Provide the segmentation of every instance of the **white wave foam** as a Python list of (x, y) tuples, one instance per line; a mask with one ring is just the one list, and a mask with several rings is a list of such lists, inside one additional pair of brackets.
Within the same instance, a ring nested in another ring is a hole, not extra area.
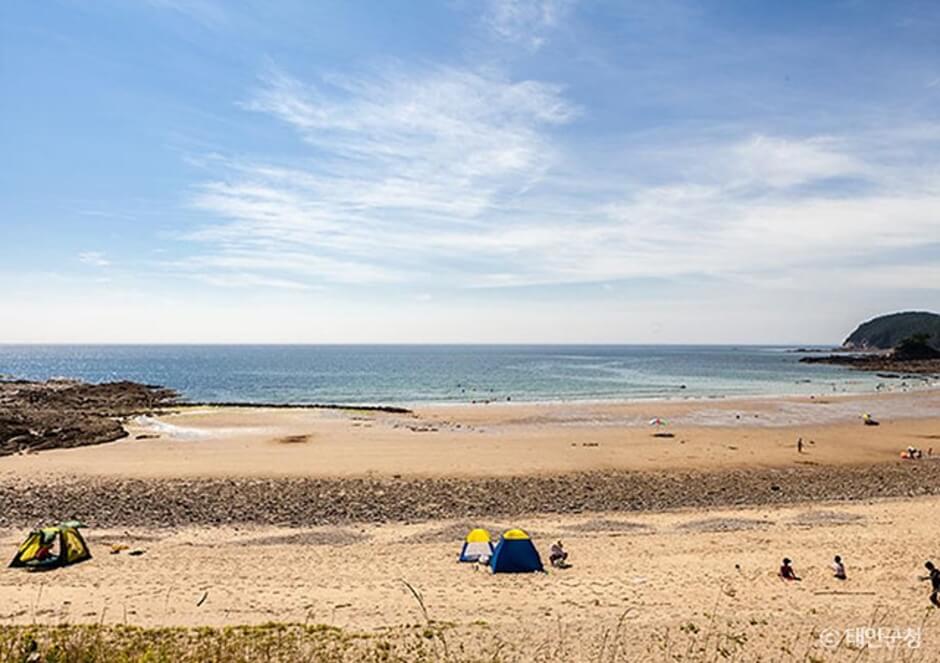
[(179, 426), (162, 421), (153, 417), (144, 415), (133, 418), (133, 423), (148, 433), (157, 434), (175, 439), (200, 439), (210, 437), (212, 433), (203, 429)]

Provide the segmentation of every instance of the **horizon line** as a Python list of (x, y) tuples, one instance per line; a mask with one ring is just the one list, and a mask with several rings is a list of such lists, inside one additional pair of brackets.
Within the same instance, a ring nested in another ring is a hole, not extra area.
[(817, 343), (801, 342), (797, 343), (733, 342), (712, 343), (690, 342), (686, 343), (672, 342), (545, 342), (541, 341), (527, 342), (512, 341), (502, 342), (475, 342), (453, 341), (415, 342), (254, 342), (247, 341), (225, 342), (85, 342), (58, 341), (54, 342), (15, 342), (0, 341), (0, 347), (73, 347), (77, 346), (92, 347), (130, 347), (153, 346), (175, 347), (198, 346), (221, 347), (323, 347), (407, 347), (436, 346), (501, 347), (524, 346), (551, 347), (736, 347), (779, 347), (783, 348), (823, 346), (831, 348), (841, 347), (842, 343)]

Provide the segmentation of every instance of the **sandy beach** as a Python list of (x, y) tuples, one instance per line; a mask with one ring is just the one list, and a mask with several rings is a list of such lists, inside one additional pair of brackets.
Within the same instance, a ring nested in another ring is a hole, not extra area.
[[(917, 629), (918, 649), (883, 641), (865, 651), (866, 660), (931, 660), (940, 647), (937, 611), (929, 611), (927, 584), (918, 580), (925, 558), (940, 558), (940, 457), (915, 462), (899, 460), (898, 452), (909, 445), (927, 450), (940, 441), (940, 393), (924, 391), (874, 396), (616, 403), (510, 404), (421, 408), (409, 414), (345, 410), (185, 407), (128, 421), (129, 436), (113, 443), (0, 457), (0, 540), (11, 553), (26, 529), (44, 519), (74, 517), (84, 520), (94, 560), (48, 574), (0, 572), (0, 624), (112, 623), (146, 626), (218, 626), (275, 622), (324, 624), (405, 643), (422, 624), (443, 628), (450, 647), (482, 647), (509, 660), (672, 660), (677, 652), (727, 649), (741, 660), (860, 660), (844, 633), (859, 628)], [(562, 539), (571, 553), (572, 567), (543, 575), (501, 576), (455, 561), (465, 532), (474, 526), (527, 529), (544, 557), (552, 540)], [(782, 556), (792, 557), (803, 582), (784, 584), (775, 574)], [(844, 584), (832, 579), (828, 564), (835, 553), (845, 556), (851, 578)], [(859, 413), (872, 411), (882, 425), (863, 426)], [(650, 417), (663, 417), (669, 425), (650, 427)]]
[[(354, 410), (229, 407), (186, 407), (155, 417), (136, 417), (128, 422), (129, 437), (109, 444), (0, 458), (0, 475), (41, 473), (64, 476), (197, 477), (528, 476), (549, 473), (608, 470), (705, 470), (883, 463), (893, 461), (906, 446), (928, 449), (940, 440), (940, 389), (896, 394), (765, 399), (583, 403), (428, 406), (407, 414)], [(876, 427), (862, 426), (861, 413), (870, 412), (882, 423)], [(656, 416), (666, 420), (667, 426), (653, 427), (647, 423)], [(797, 439), (804, 438), (804, 454), (796, 454)]]
[[(940, 629), (936, 610), (928, 612), (928, 584), (917, 580), (925, 556), (938, 554), (938, 498), (740, 510), (684, 511), (661, 514), (588, 513), (561, 517), (530, 516), (513, 520), (459, 521), (287, 529), (246, 525), (218, 528), (94, 530), (87, 536), (97, 555), (93, 561), (53, 574), (0, 573), (3, 624), (92, 622), (200, 626), (277, 622), (326, 623), (348, 630), (405, 639), (427, 619), (405, 582), (418, 590), (430, 619), (449, 625), (447, 635), (452, 648), (462, 642), (518, 660), (666, 660), (664, 646), (681, 653), (694, 643), (713, 649), (720, 635), (735, 637), (739, 660), (858, 660), (859, 651), (826, 639), (862, 628), (913, 629), (919, 649), (910, 650), (902, 641), (874, 640), (866, 660), (935, 660)], [(571, 568), (536, 575), (496, 576), (456, 560), (462, 534), (473, 524), (497, 530), (520, 524), (528, 528), (544, 556), (549, 541), (561, 538), (573, 556)], [(790, 556), (803, 582), (787, 584), (774, 576), (781, 556)], [(832, 579), (828, 562), (839, 552), (847, 562), (849, 581)], [(7, 529), (0, 532), (4, 547), (14, 547), (21, 532)], [(106, 554), (112, 544), (124, 544), (144, 555)], [(618, 648), (618, 657), (602, 658), (601, 644), (605, 637)]]

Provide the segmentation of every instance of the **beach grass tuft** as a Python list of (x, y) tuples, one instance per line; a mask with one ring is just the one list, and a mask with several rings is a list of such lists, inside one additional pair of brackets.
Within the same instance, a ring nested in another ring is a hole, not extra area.
[[(0, 626), (0, 661), (23, 663), (118, 663), (199, 662), (238, 663), (263, 660), (276, 662), (309, 661), (328, 663), (365, 662), (369, 663), (430, 662), (458, 663), (534, 661), (584, 661), (588, 663), (625, 663), (629, 661), (682, 661), (692, 663), (764, 660), (830, 663), (884, 660), (885, 651), (855, 647), (842, 641), (821, 647), (817, 628), (809, 627), (787, 634), (782, 640), (762, 641), (771, 633), (749, 633), (746, 625), (707, 616), (704, 623), (687, 622), (678, 627), (641, 633), (625, 626), (626, 613), (589, 648), (562, 622), (545, 626), (544, 635), (505, 639), (483, 627), (463, 627), (434, 621), (364, 633), (329, 626), (275, 623), (252, 626), (147, 628), (123, 625)], [(931, 648), (893, 650), (893, 660), (917, 663), (933, 660)], [(445, 632), (452, 636), (449, 647)]]
[(433, 645), (422, 638), (399, 633), (394, 636), (352, 633), (327, 625), (271, 624), (256, 626), (231, 626), (219, 628), (146, 628), (118, 625), (0, 626), (0, 661), (60, 663), (147, 663), (164, 661), (237, 663), (253, 661), (321, 661), (325, 663), (356, 661), (370, 661), (385, 663), (416, 661), (420, 663), (441, 660)]

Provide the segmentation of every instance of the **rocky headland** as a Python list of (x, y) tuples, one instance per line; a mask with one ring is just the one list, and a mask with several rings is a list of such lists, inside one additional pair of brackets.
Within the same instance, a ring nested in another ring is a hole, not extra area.
[(810, 356), (799, 359), (804, 363), (819, 363), (845, 366), (856, 369), (890, 374), (931, 375), (940, 378), (940, 314), (919, 311), (889, 314), (862, 323), (846, 338), (839, 352), (823, 356)]

